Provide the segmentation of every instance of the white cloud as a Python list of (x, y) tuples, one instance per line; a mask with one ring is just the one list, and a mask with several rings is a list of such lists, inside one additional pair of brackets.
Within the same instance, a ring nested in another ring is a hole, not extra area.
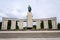
[(0, 13), (0, 17), (9, 17), (3, 13)]
[[(16, 18), (14, 17), (19, 18), (26, 18), (27, 13), (27, 9), (28, 5), (31, 5), (32, 9), (32, 13), (34, 18), (40, 18), (53, 17), (57, 17), (59, 23), (60, 21), (59, 22), (60, 18), (59, 20), (60, 16), (59, 13), (60, 15), (60, 0), (8, 0), (10, 1), (4, 0), (0, 0), (0, 10), (1, 8), (3, 13), (1, 13), (0, 12), (0, 16), (5, 17), (9, 17)], [(0, 11), (1, 12), (1, 9)]]

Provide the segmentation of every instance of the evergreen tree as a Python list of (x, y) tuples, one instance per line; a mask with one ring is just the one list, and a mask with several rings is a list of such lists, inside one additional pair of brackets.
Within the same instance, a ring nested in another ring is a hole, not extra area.
[(60, 29), (60, 23), (58, 23), (57, 27), (58, 25), (58, 29)]
[(40, 26), (42, 30), (44, 28), (44, 24), (42, 20)]
[(0, 29), (1, 31), (2, 23), (2, 22), (0, 22)]
[(48, 20), (48, 25), (49, 29), (52, 29), (52, 24), (51, 20)]
[(33, 25), (33, 29), (36, 29), (36, 25)]
[(8, 20), (7, 26), (7, 30), (10, 30), (11, 28), (11, 20)]
[(19, 27), (17, 21), (16, 22), (16, 28), (18, 31)]

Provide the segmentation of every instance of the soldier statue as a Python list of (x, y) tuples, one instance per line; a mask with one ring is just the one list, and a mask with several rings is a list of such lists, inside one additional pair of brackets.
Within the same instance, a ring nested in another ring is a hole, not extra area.
[(28, 11), (31, 12), (31, 6), (29, 4), (28, 9)]

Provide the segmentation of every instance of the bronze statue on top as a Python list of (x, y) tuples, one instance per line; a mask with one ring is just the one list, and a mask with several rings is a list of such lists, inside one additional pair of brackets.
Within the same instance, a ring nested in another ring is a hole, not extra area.
[(31, 12), (31, 6), (29, 4), (28, 9), (28, 11)]

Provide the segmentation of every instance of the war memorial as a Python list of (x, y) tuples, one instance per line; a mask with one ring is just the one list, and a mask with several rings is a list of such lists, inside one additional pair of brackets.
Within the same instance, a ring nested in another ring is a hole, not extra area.
[[(0, 33), (0, 38), (58, 38), (56, 37), (60, 38), (60, 30), (58, 30), (57, 24), (57, 20), (56, 22), (57, 18), (55, 17), (47, 18), (37, 19), (33, 19), (33, 16), (31, 11), (31, 7), (29, 5), (28, 8), (27, 17), (26, 15), (27, 19), (21, 19), (11, 18), (7, 18), (3, 17), (2, 20), (2, 25)], [(7, 30), (8, 20), (12, 21), (11, 22), (11, 25), (9, 30)], [(19, 23), (19, 30), (16, 30), (16, 21), (20, 22)], [(49, 29), (48, 22), (49, 19), (51, 22), (51, 29)], [(23, 26), (23, 22), (27, 22), (27, 26), (24, 28)], [(34, 30), (33, 26), (33, 22), (36, 22), (36, 26)], [(40, 27), (42, 26), (40, 26), (42, 21), (43, 21), (43, 25), (44, 25), (43, 29)]]

